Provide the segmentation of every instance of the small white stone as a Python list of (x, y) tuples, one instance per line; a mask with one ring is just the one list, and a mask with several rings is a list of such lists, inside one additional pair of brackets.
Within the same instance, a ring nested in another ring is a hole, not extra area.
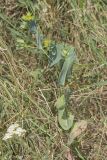
[(5, 141), (8, 139), (12, 138), (13, 135), (9, 133), (8, 134), (7, 132), (3, 138), (4, 142)]
[(7, 130), (8, 133), (9, 131), (9, 133), (14, 131), (15, 129), (19, 127), (19, 124), (15, 123), (16, 124), (12, 124)]
[(13, 132), (19, 136), (23, 136), (25, 134), (26, 130), (21, 128), (22, 127), (19, 127)]
[(13, 135), (18, 135), (19, 137), (24, 135), (26, 132), (26, 130), (21, 128), (20, 126), (19, 128), (19, 124), (15, 123), (16, 124), (12, 124), (7, 130), (7, 131), (4, 136), (3, 139), (5, 141), (13, 137)]

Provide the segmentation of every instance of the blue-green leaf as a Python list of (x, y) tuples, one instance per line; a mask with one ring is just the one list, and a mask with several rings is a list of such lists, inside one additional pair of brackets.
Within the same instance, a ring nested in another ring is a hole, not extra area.
[(28, 22), (30, 32), (33, 34), (36, 34), (37, 26), (36, 22), (33, 20), (32, 20)]
[(66, 78), (70, 72), (71, 69), (73, 64), (76, 59), (76, 55), (74, 49), (75, 48), (71, 48), (69, 51), (69, 53), (67, 57), (66, 56), (65, 61), (62, 68), (61, 72), (59, 76), (59, 80), (58, 81), (60, 85), (64, 85), (65, 83)]
[(68, 130), (72, 127), (73, 123), (74, 117), (72, 114), (68, 113), (67, 112), (65, 109), (61, 109), (59, 110), (58, 111), (58, 120), (59, 124), (64, 130)]
[(55, 57), (50, 65), (51, 67), (56, 64), (63, 58), (62, 55), (63, 50), (64, 46), (61, 44), (57, 44), (56, 47), (56, 49), (54, 53), (55, 55)]
[(43, 49), (42, 45), (43, 37), (43, 36), (39, 28), (37, 28), (36, 33), (36, 41), (38, 49)]
[(55, 104), (55, 105), (58, 110), (61, 109), (65, 108), (66, 103), (65, 96), (63, 94), (62, 96), (58, 98)]

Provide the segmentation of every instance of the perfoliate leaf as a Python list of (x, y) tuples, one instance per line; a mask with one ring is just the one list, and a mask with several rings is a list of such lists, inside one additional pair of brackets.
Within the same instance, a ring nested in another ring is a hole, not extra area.
[(42, 44), (43, 36), (39, 28), (37, 28), (36, 31), (36, 41), (38, 49), (43, 49)]
[(83, 120), (79, 121), (81, 122), (76, 122), (73, 129), (72, 130), (69, 137), (68, 141), (68, 145), (71, 145), (69, 144), (73, 143), (74, 139), (76, 138), (82, 133), (86, 130), (87, 126), (87, 121)]
[(50, 61), (49, 59), (50, 65), (51, 67), (56, 64), (60, 62), (62, 63), (60, 63), (62, 67), (62, 68), (59, 78), (59, 80), (58, 81), (60, 85), (64, 85), (65, 83), (65, 81), (69, 74), (70, 76), (71, 72), (71, 69), (73, 64), (76, 59), (76, 55), (74, 49), (74, 48), (69, 45), (62, 43), (61, 44), (57, 44), (53, 47), (52, 51), (51, 49), (49, 53)]
[(36, 34), (37, 29), (37, 25), (35, 21), (33, 20), (32, 20), (28, 22), (30, 32), (33, 34)]
[[(63, 58), (62, 55), (63, 50), (64, 46), (61, 44), (57, 44), (56, 46), (56, 50), (52, 51), (51, 52), (50, 54), (52, 55), (53, 53), (54, 59), (53, 57), (52, 61), (50, 65), (51, 67), (56, 64)], [(51, 55), (50, 58), (52, 57)]]
[(49, 53), (49, 57), (48, 61), (50, 68), (51, 66), (51, 65), (56, 58), (57, 56), (57, 51), (56, 44), (54, 43), (52, 43), (48, 49), (49, 49), (48, 52)]
[(58, 109), (58, 121), (60, 125), (64, 130), (68, 130), (72, 127), (74, 118), (74, 116), (69, 113), (66, 113), (68, 112), (64, 109), (60, 109), (59, 111)]
[(56, 107), (59, 111), (59, 109), (63, 109), (65, 107), (66, 103), (65, 96), (63, 94), (62, 96), (58, 98), (55, 104)]
[(60, 85), (64, 85), (65, 83), (66, 78), (68, 75), (69, 73), (70, 75), (70, 71), (74, 62), (76, 58), (76, 54), (75, 53), (74, 48), (70, 48), (68, 56), (66, 58), (62, 68), (61, 72), (59, 76), (59, 80), (58, 81)]

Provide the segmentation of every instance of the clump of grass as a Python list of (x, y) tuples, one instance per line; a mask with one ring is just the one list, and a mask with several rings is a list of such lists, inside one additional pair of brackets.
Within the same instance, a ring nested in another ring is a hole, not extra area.
[[(107, 23), (106, 16), (107, 5), (102, 1), (72, 1), (67, 0), (62, 3), (59, 1), (50, 1), (39, 1), (35, 4), (34, 2), (30, 1), (14, 3), (17, 9), (18, 10), (14, 10), (14, 7), (10, 7), (9, 11), (7, 14), (8, 8), (2, 1), (2, 5), (6, 7), (7, 10), (0, 8), (0, 17), (1, 19), (0, 24), (1, 28), (0, 49), (0, 122), (0, 138), (1, 136), (0, 145), (0, 159), (30, 159), (50, 159), (65, 159), (64, 153), (64, 149), (67, 143), (69, 132), (63, 132), (57, 122), (57, 112), (54, 105), (57, 99), (64, 90), (56, 85), (56, 81), (58, 73), (57, 69), (51, 69), (47, 68), (47, 59), (43, 57), (41, 58), (39, 53), (34, 46), (35, 40), (30, 36), (28, 32), (22, 32), (19, 26), (22, 14), (29, 10), (32, 14), (36, 17), (42, 31), (52, 39), (58, 42), (63, 41), (74, 46), (76, 49), (77, 57), (78, 59), (73, 69), (72, 81), (68, 84), (72, 92), (69, 102), (69, 109), (75, 117), (75, 121), (83, 119), (88, 121), (88, 128), (85, 133), (76, 140), (70, 148), (73, 152), (75, 159), (87, 159), (94, 160), (92, 159), (101, 160), (106, 159), (107, 155), (106, 143), (106, 130), (107, 126), (106, 121), (107, 111), (106, 106), (107, 102), (106, 93), (107, 87), (106, 78), (107, 67), (106, 51), (107, 47), (106, 24)], [(2, 139), (8, 127), (16, 122), (27, 131), (24, 137), (15, 137), (12, 139), (5, 142)], [(30, 42), (30, 46), (24, 47), (18, 50), (16, 46), (18, 37), (21, 37), (26, 42)], [(11, 16), (7, 18), (6, 14)], [(21, 14), (17, 14), (20, 10)], [(35, 74), (35, 77), (31, 74)]]

